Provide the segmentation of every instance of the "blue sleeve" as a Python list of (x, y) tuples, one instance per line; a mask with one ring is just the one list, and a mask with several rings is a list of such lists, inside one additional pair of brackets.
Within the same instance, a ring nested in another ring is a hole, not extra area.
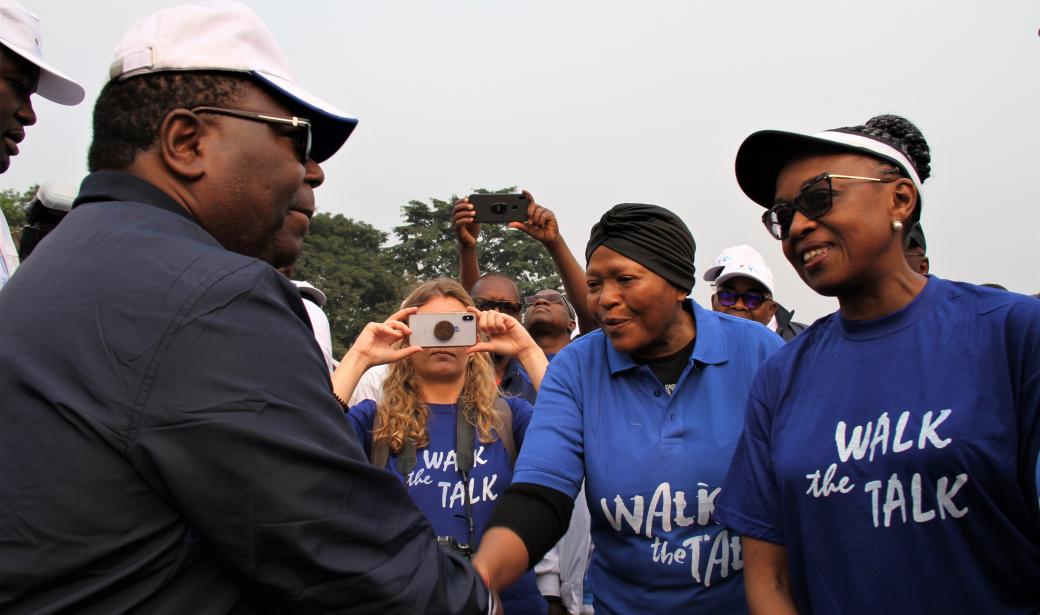
[(785, 544), (782, 522), (781, 498), (772, 461), (771, 436), (772, 414), (765, 400), (769, 398), (767, 389), (773, 372), (768, 364), (759, 370), (752, 387), (746, 407), (744, 429), (739, 439), (714, 512), (715, 520), (740, 534), (778, 544)]
[(533, 413), (533, 406), (525, 400), (517, 397), (518, 398), (505, 398), (511, 410), (513, 435), (518, 452), (521, 448)]
[(578, 495), (584, 476), (584, 435), (579, 354), (569, 346), (554, 358), (552, 369), (547, 371), (540, 390), (530, 424), (527, 429), (524, 446), (519, 456), (513, 478), (513, 483), (527, 483), (545, 486), (564, 493), (572, 499)]
[(350, 408), (346, 415), (347, 421), (352, 427), (364, 449), (366, 456), (371, 457), (371, 435), (374, 425), (374, 419), (377, 406), (375, 401), (366, 399)]

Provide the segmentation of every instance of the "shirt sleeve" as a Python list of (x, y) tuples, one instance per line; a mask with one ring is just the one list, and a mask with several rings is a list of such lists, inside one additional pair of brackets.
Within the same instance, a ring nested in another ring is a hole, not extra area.
[(738, 442), (714, 512), (715, 520), (743, 535), (778, 544), (785, 544), (782, 522), (782, 505), (772, 460), (771, 433), (771, 410), (766, 402), (766, 384), (770, 377), (770, 371), (767, 363), (758, 373), (752, 386), (745, 413), (745, 426)]
[(517, 397), (518, 398), (506, 398), (507, 402), (511, 409), (513, 424), (513, 435), (517, 450), (521, 450), (533, 413), (533, 406), (525, 400)]
[(581, 376), (576, 353), (566, 348), (554, 358), (552, 368), (546, 372), (516, 465), (513, 482), (541, 485), (563, 493), (573, 500), (580, 490), (584, 477), (584, 435), (580, 388)]
[(198, 291), (198, 298), (169, 329), (139, 395), (138, 415), (131, 428), (128, 455), (138, 473), (186, 519), (198, 536), (249, 584), (283, 601), (283, 608), (290, 612), (372, 613), (374, 603), (385, 613), (445, 612), (476, 613), (487, 609), (489, 597), (481, 581), (468, 564), (438, 548), (430, 526), (410, 500), (401, 482), (390, 473), (369, 466), (356, 432), (332, 395), (325, 364), (307, 329), (293, 311), (273, 269), (260, 262)]
[(366, 458), (371, 458), (371, 434), (374, 427), (374, 420), (377, 404), (371, 400), (365, 400), (350, 407), (346, 415), (347, 422), (350, 424), (363, 448)]

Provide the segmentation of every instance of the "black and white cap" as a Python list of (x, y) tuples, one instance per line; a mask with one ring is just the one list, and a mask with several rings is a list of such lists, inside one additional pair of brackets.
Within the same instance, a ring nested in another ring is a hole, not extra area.
[(909, 157), (893, 145), (871, 137), (851, 132), (847, 129), (839, 128), (811, 135), (773, 130), (755, 132), (744, 140), (737, 153), (735, 167), (738, 183), (744, 192), (751, 200), (768, 209), (774, 205), (776, 182), (781, 169), (792, 160), (815, 153), (858, 153), (881, 159), (898, 167), (913, 183), (917, 189), (919, 206), (922, 201), (922, 183)]

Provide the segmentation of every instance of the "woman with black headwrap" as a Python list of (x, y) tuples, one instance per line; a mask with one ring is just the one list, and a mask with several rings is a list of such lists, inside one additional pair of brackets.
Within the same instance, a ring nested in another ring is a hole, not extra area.
[(757, 323), (702, 309), (687, 298), (694, 282), (694, 240), (684, 223), (672, 212), (654, 205), (621, 204), (608, 211), (594, 228), (586, 251), (587, 303), (602, 328), (573, 342), (558, 354), (546, 375), (511, 485), (497, 508), (473, 563), (493, 587), (503, 587), (538, 560), (566, 530), (570, 508), (584, 478), (595, 547), (590, 575), (597, 614), (630, 613), (741, 613), (744, 609), (739, 540), (712, 521), (713, 504), (741, 428), (743, 407), (756, 367), (783, 341)]

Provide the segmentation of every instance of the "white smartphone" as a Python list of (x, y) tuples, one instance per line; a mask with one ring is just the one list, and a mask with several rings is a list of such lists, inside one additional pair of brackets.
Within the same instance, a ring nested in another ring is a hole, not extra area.
[(477, 322), (474, 314), (467, 312), (450, 312), (446, 313), (432, 313), (412, 314), (409, 318), (408, 324), (412, 331), (410, 338), (410, 344), (425, 347), (466, 347), (474, 345), (477, 341), (476, 329)]

